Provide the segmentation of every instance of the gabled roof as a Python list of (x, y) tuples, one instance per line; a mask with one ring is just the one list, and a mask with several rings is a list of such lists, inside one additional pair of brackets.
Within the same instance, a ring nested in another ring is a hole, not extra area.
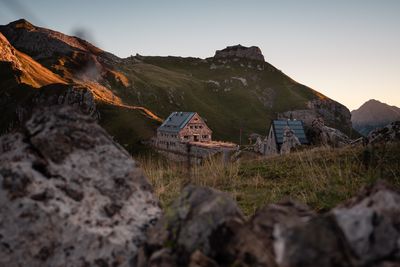
[(299, 140), (301, 144), (307, 144), (309, 143), (306, 137), (304, 129), (303, 122), (300, 120), (273, 120), (272, 125), (275, 136), (276, 141), (279, 146), (283, 143), (283, 139), (284, 131), (286, 127), (290, 127), (290, 128), (294, 133)]
[(191, 120), (196, 113), (197, 112), (172, 112), (168, 117), (158, 129), (158, 131), (163, 131), (167, 132), (178, 133), (181, 129), (185, 127), (187, 123)]

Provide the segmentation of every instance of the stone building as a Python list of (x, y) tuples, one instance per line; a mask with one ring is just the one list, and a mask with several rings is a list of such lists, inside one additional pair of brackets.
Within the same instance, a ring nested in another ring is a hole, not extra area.
[(212, 137), (212, 132), (203, 119), (195, 112), (172, 112), (169, 116), (157, 130), (157, 147), (167, 149), (173, 149), (178, 143), (197, 142), (210, 142)]
[(299, 120), (273, 120), (268, 135), (264, 140), (260, 146), (260, 153), (267, 155), (282, 154), (289, 153), (291, 149), (297, 146), (309, 144), (305, 134), (303, 122)]
[(157, 130), (157, 136), (153, 140), (153, 144), (157, 150), (172, 160), (180, 161), (184, 161), (188, 160), (196, 162), (217, 153), (233, 151), (237, 149), (237, 145), (229, 142), (213, 141), (212, 138), (212, 132), (203, 119), (195, 112), (172, 112)]

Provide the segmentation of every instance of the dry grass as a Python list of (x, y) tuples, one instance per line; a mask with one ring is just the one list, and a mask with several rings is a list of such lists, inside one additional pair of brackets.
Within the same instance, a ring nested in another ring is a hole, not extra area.
[(139, 159), (145, 172), (152, 184), (163, 205), (168, 205), (179, 193), (181, 188), (189, 182), (193, 184), (212, 187), (230, 193), (247, 215), (251, 215), (259, 208), (268, 203), (276, 202), (286, 198), (293, 198), (309, 205), (319, 211), (329, 209), (354, 195), (362, 186), (372, 183), (378, 179), (385, 179), (396, 186), (400, 186), (400, 143), (372, 148), (346, 148), (342, 149), (320, 148), (293, 153), (289, 155), (230, 163), (225, 165), (220, 157), (211, 158), (201, 165), (193, 166), (189, 173), (187, 165), (168, 162), (162, 159), (148, 158)]

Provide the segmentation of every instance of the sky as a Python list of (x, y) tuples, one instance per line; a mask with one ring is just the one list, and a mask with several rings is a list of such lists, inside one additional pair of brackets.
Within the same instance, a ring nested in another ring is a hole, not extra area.
[(159, 55), (190, 56), (204, 58), (214, 56), (215, 50), (238, 44), (260, 47), (266, 60), (295, 80), (312, 88), (345, 105), (351, 110), (357, 108), (368, 99), (376, 99), (386, 103), (400, 107), (400, 0), (240, 0), (113, 0), (0, 0), (0, 24), (6, 24), (22, 17), (34, 24), (72, 35), (83, 37), (97, 46), (120, 57), (126, 57), (138, 53), (142, 55)]

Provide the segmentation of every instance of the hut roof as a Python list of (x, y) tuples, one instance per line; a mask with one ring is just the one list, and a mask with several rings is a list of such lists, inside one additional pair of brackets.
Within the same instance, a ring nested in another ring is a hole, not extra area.
[(197, 112), (172, 112), (168, 117), (158, 129), (158, 131), (163, 131), (167, 132), (178, 133), (181, 129), (185, 127), (186, 125), (196, 113)]
[(299, 140), (301, 144), (307, 144), (309, 143), (307, 139), (305, 134), (303, 122), (300, 120), (273, 120), (272, 125), (275, 136), (276, 141), (279, 146), (283, 143), (283, 139), (285, 128), (288, 127), (292, 130)]

